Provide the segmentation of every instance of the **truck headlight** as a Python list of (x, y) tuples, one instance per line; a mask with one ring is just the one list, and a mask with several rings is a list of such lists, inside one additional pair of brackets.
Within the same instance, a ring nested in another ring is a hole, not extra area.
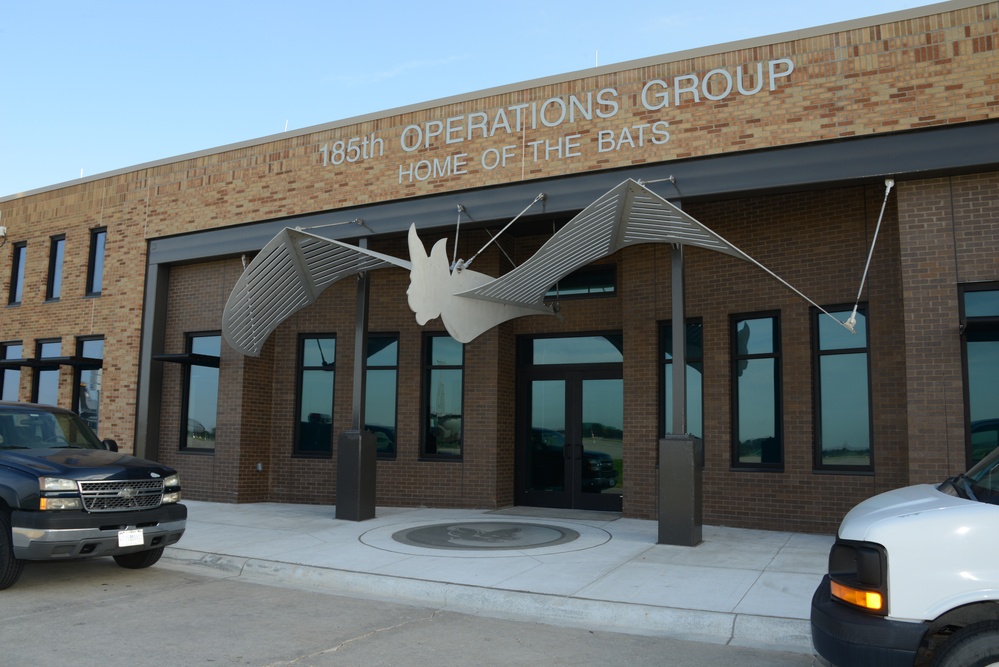
[(39, 503), (39, 509), (45, 511), (72, 510), (79, 510), (83, 508), (80, 497), (41, 497)]
[(38, 478), (41, 491), (78, 491), (79, 489), (76, 480), (47, 477)]
[(161, 503), (165, 504), (172, 504), (180, 502), (181, 498), (179, 474), (173, 474), (164, 479), (164, 492)]

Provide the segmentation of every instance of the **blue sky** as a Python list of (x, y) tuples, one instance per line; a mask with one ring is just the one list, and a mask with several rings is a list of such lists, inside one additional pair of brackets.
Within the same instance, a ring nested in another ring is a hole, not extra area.
[(102, 0), (3, 0), (0, 13), (0, 197), (173, 156), (454, 95), (609, 64), (854, 19), (929, 4), (910, 0), (841, 0), (817, 3), (779, 0), (767, 3), (726, 0), (686, 3), (638, 0), (625, 3), (578, 1), (431, 2), (343, 2), (335, 0), (121, 2)]

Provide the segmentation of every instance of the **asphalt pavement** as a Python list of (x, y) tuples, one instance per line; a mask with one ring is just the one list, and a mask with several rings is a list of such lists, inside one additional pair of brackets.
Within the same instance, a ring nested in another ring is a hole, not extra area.
[(377, 507), (375, 518), (362, 521), (337, 520), (332, 506), (267, 503), (232, 504), (185, 501), (189, 509), (187, 532), (177, 545), (167, 548), (162, 562), (168, 566), (214, 571), (249, 581), (491, 617), (613, 632), (812, 654), (808, 617), (811, 596), (825, 571), (833, 536), (703, 526), (703, 542), (695, 547), (657, 545), (658, 525), (653, 521), (628, 519), (612, 513), (526, 508), (471, 510)]

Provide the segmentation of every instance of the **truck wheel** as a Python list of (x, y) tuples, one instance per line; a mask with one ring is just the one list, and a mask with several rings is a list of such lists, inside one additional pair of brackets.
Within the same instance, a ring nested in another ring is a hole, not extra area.
[(24, 561), (15, 558), (13, 553), (10, 514), (5, 511), (0, 511), (0, 590), (8, 588), (18, 581), (23, 569)]
[(119, 566), (130, 569), (140, 569), (150, 567), (158, 561), (164, 552), (164, 546), (149, 550), (126, 554), (114, 555), (113, 558)]
[(954, 634), (944, 645), (933, 662), (934, 667), (978, 667), (999, 666), (999, 621), (990, 621), (969, 625)]

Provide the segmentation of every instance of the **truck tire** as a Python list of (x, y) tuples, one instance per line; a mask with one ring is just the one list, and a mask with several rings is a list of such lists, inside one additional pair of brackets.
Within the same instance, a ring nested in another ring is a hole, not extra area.
[(114, 555), (113, 558), (119, 566), (129, 569), (141, 569), (149, 567), (156, 563), (160, 558), (164, 551), (164, 547), (159, 547), (154, 549), (138, 552), (126, 554)]
[(989, 621), (969, 625), (954, 634), (944, 645), (935, 658), (933, 663), (933, 667), (978, 667), (999, 666), (999, 621)]
[(22, 573), (24, 562), (14, 557), (12, 545), (12, 537), (10, 517), (9, 513), (5, 511), (0, 511), (0, 590), (8, 588), (16, 582)]

